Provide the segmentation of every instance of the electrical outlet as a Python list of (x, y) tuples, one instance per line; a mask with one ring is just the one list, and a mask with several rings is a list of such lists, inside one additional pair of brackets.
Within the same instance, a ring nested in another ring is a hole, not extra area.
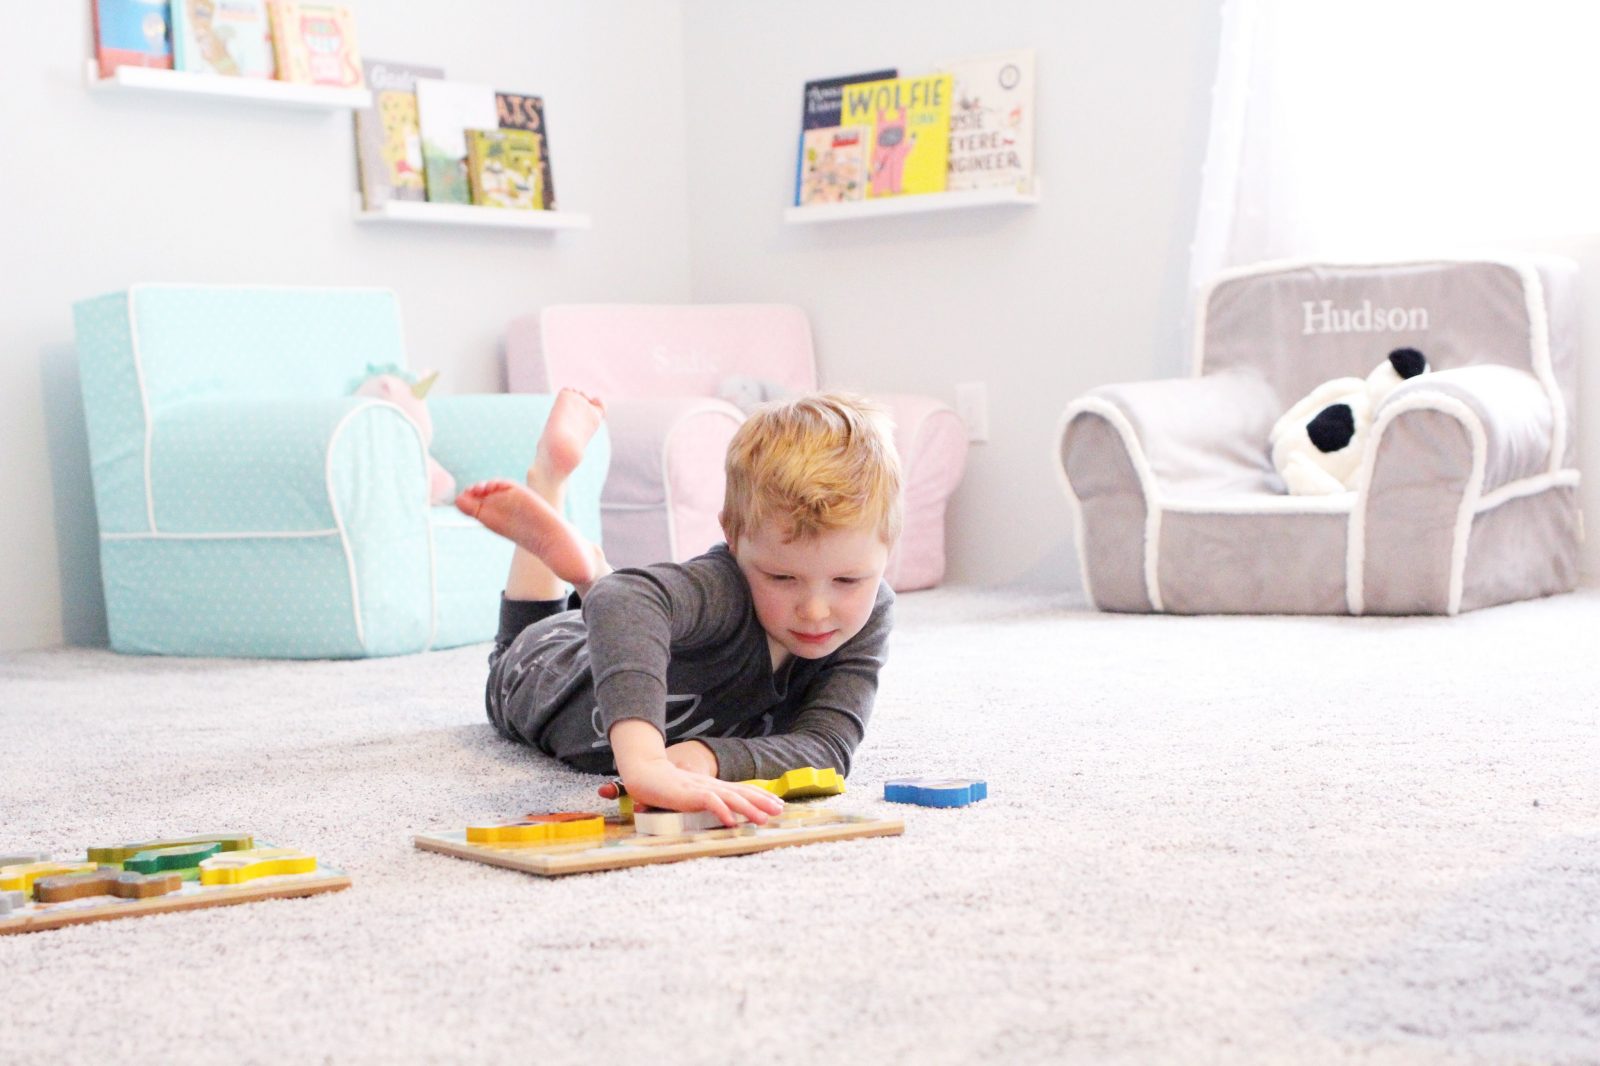
[(989, 418), (986, 383), (982, 382), (966, 382), (955, 385), (956, 411), (967, 429), (967, 437), (970, 442), (986, 442), (989, 438)]

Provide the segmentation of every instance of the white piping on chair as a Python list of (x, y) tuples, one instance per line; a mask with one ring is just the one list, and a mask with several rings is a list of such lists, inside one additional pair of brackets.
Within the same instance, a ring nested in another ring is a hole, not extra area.
[(1326, 495), (1242, 495), (1235, 497), (1198, 498), (1176, 499), (1164, 496), (1160, 505), (1164, 511), (1176, 513), (1250, 515), (1320, 514), (1346, 514), (1351, 510), (1354, 500), (1353, 491)]
[(339, 436), (351, 419), (368, 408), (378, 406), (381, 401), (374, 400), (359, 404), (342, 416), (329, 435), (325, 453), (325, 488), (345, 559), (351, 594), (355, 628), (358, 641), (363, 650), (367, 649), (360, 603), (360, 592), (353, 556), (353, 551), (338, 503), (333, 481), (333, 452)]
[(1090, 606), (1098, 611), (1099, 605), (1094, 596), (1091, 576), (1086, 559), (1084, 521), (1081, 502), (1067, 474), (1061, 452), (1065, 434), (1072, 418), (1077, 413), (1075, 404), (1070, 404), (1059, 419), (1052, 447), (1051, 465), (1068, 500), (1072, 511), (1072, 527), (1081, 583)]
[(153, 428), (140, 351), (138, 324), (135, 293), (147, 286), (131, 286), (126, 304), (130, 339), (130, 351), (136, 376), (137, 387), (144, 424), (143, 473), (148, 530), (152, 533), (158, 532), (155, 519), (153, 496), (152, 463)]
[(1364, 457), (1358, 478), (1358, 496), (1362, 505), (1352, 509), (1347, 542), (1347, 607), (1354, 616), (1365, 612), (1364, 568), (1364, 541), (1366, 510), (1371, 501), (1367, 494), (1379, 449), (1388, 426), (1401, 414), (1418, 410), (1433, 410), (1455, 417), (1468, 432), (1472, 449), (1472, 465), (1459, 507), (1453, 534), (1449, 588), (1445, 614), (1458, 615), (1463, 591), (1465, 562), (1472, 521), (1479, 508), (1487, 463), (1487, 433), (1476, 412), (1467, 404), (1453, 397), (1431, 394), (1419, 394), (1399, 398), (1381, 410), (1372, 428), (1374, 443)]
[[(1064, 413), (1061, 424), (1063, 430), (1078, 413), (1090, 413), (1105, 418), (1118, 433), (1138, 477), (1147, 510), (1143, 551), (1147, 594), (1152, 610), (1160, 613), (1164, 610), (1158, 581), (1159, 547), (1163, 506), (1157, 494), (1155, 477), (1131, 424), (1124, 413), (1109, 401), (1096, 397), (1084, 397), (1070, 404)], [(1069, 492), (1076, 502), (1077, 498), (1058, 458)], [(1080, 563), (1083, 558), (1080, 544)]]
[(1566, 406), (1554, 377), (1552, 357), (1549, 345), (1549, 330), (1548, 309), (1542, 279), (1535, 268), (1520, 264), (1506, 263), (1522, 276), (1530, 333), (1530, 345), (1533, 373), (1544, 389), (1547, 400), (1551, 405), (1552, 423), (1550, 457), (1546, 468), (1552, 474), (1560, 469), (1568, 432)]
[(1480, 496), (1476, 513), (1483, 514), (1513, 500), (1539, 494), (1560, 487), (1575, 487), (1580, 484), (1580, 472), (1575, 469), (1565, 469), (1554, 473), (1533, 476), (1506, 483), (1491, 491)]
[(207, 532), (156, 532), (152, 533), (132, 532), (102, 532), (99, 537), (103, 540), (214, 540), (245, 539), (310, 539), (338, 535), (339, 529), (334, 529), (302, 531), (229, 531)]

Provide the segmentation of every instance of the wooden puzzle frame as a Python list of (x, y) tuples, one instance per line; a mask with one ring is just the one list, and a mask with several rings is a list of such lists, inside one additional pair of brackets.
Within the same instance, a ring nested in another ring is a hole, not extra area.
[(414, 845), (419, 849), (547, 877), (595, 872), (700, 858), (750, 854), (779, 848), (831, 841), (900, 835), (905, 827), (899, 818), (871, 818), (823, 809), (785, 811), (761, 827), (746, 825), (674, 835), (652, 836), (637, 834), (629, 821), (619, 817), (607, 817), (604, 841), (587, 840), (529, 845), (468, 842), (464, 830), (414, 835)]
[[(183, 878), (176, 891), (136, 898), (96, 895), (42, 903), (25, 883), (23, 905), (0, 915), (0, 935), (41, 931), (72, 925), (177, 911), (239, 904), (265, 899), (303, 897), (341, 890), (351, 886), (351, 879), (343, 871), (320, 864), (311, 854), (292, 849), (273, 849), (264, 843), (260, 848), (283, 852), (315, 864), (311, 870), (295, 873), (270, 873), (237, 883), (204, 883), (209, 860), (172, 863), (166, 874)], [(126, 861), (143, 851), (152, 857), (196, 850), (186, 844), (220, 844), (215, 859), (259, 857), (263, 863), (272, 859), (258, 848), (250, 834), (226, 833), (90, 848), (84, 858), (56, 860), (60, 863), (91, 867), (87, 873), (126, 871)], [(42, 886), (50, 876), (31, 872)], [(40, 856), (29, 861), (49, 862)]]

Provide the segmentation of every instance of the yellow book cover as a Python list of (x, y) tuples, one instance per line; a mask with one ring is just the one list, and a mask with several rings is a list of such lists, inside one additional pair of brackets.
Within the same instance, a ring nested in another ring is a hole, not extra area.
[(952, 76), (945, 73), (853, 84), (843, 88), (841, 125), (866, 127), (869, 141), (867, 198), (945, 191), (947, 187)]
[(468, 151), (467, 166), (473, 204), (485, 206), (525, 209), (542, 209), (542, 183), (538, 134), (522, 129), (504, 129), (484, 130), (473, 129), (465, 131)]

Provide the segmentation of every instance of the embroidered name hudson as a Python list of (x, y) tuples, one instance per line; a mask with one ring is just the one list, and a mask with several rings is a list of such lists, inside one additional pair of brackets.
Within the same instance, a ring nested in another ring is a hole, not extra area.
[(1345, 307), (1335, 308), (1330, 298), (1317, 301), (1302, 301), (1304, 317), (1303, 335), (1322, 333), (1425, 331), (1429, 329), (1429, 316), (1426, 308), (1374, 308), (1369, 300), (1364, 299), (1358, 308)]

